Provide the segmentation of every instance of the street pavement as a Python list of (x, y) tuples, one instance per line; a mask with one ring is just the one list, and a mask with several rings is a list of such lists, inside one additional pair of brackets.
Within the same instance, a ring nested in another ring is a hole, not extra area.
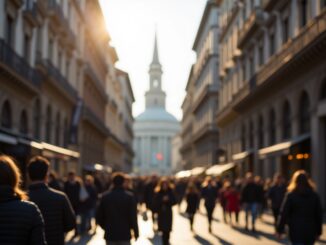
[[(261, 219), (258, 219), (256, 227), (256, 233), (253, 233), (244, 229), (244, 213), (240, 212), (239, 223), (240, 224), (232, 226), (223, 222), (221, 207), (218, 205), (214, 213), (214, 220), (211, 235), (208, 231), (208, 227), (205, 212), (203, 207), (201, 207), (200, 212), (196, 214), (193, 234), (190, 230), (188, 220), (184, 214), (178, 212), (178, 208), (174, 208), (173, 230), (171, 234), (171, 245), (253, 245), (257, 244), (262, 245), (290, 244), (284, 239), (280, 241), (275, 238), (274, 233), (273, 220), (270, 214), (264, 214)], [(152, 223), (150, 218), (145, 222), (140, 215), (139, 218), (140, 237), (136, 242), (134, 240), (131, 245), (161, 245), (161, 240), (159, 234), (154, 234), (152, 227)], [(105, 241), (103, 239), (103, 231), (99, 228), (98, 228), (95, 235), (91, 236), (90, 235), (72, 240), (67, 243), (69, 245), (82, 245), (86, 244), (93, 245), (105, 245)], [(324, 234), (321, 238), (321, 241), (316, 244), (321, 245), (326, 244), (326, 226), (324, 226)], [(67, 235), (67, 241), (71, 239), (72, 235), (71, 233)], [(184, 206), (180, 209), (184, 211)]]

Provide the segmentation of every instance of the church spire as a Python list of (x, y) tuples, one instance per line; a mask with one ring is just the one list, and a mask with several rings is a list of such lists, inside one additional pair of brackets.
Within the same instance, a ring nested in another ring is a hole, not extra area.
[(160, 65), (158, 53), (157, 37), (157, 33), (155, 30), (155, 35), (154, 46), (153, 59), (151, 64), (156, 64)]

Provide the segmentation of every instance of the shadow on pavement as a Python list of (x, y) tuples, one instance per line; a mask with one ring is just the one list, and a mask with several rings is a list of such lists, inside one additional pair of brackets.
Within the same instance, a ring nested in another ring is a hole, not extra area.
[(193, 237), (201, 244), (204, 245), (212, 245), (210, 242), (201, 236), (197, 234)]
[(227, 241), (215, 234), (212, 234), (215, 238), (219, 240), (219, 242), (223, 245), (232, 245), (234, 244)]

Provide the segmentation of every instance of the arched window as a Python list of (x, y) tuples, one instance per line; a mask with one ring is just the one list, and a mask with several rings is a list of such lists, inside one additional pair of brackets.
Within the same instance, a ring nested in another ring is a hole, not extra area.
[(55, 124), (56, 125), (55, 132), (55, 144), (58, 145), (60, 144), (60, 133), (61, 127), (60, 129), (61, 121), (61, 117), (59, 112), (57, 112)]
[(286, 101), (283, 106), (283, 112), (282, 110), (283, 115), (282, 122), (282, 133), (283, 139), (287, 139), (291, 138), (292, 125), (291, 120), (291, 112), (290, 103), (287, 101)]
[(46, 117), (45, 134), (45, 138), (46, 142), (50, 143), (51, 142), (51, 138), (52, 122), (52, 109), (50, 105), (48, 105), (46, 112)]
[(325, 100), (326, 98), (326, 78), (325, 78), (322, 84), (321, 89), (320, 99), (323, 100)]
[(252, 148), (254, 147), (254, 126), (252, 120), (249, 125), (249, 147)]
[(19, 132), (24, 135), (27, 135), (28, 133), (28, 119), (27, 114), (25, 110), (24, 109), (21, 113), (20, 117), (19, 126)]
[(260, 114), (258, 121), (258, 144), (259, 148), (263, 148), (264, 146), (264, 123), (263, 118)]
[(302, 134), (311, 132), (310, 131), (310, 100), (308, 95), (305, 91), (301, 96), (300, 98), (299, 107), (299, 123), (300, 133)]
[(244, 151), (246, 150), (246, 129), (245, 125), (242, 126), (241, 137), (241, 150)]
[(37, 99), (34, 104), (33, 113), (33, 119), (34, 123), (33, 128), (34, 137), (36, 140), (40, 140), (40, 131), (41, 121), (40, 123), (41, 117), (41, 110), (40, 101), (41, 100)]
[(270, 145), (272, 145), (276, 143), (276, 117), (274, 109), (271, 109), (269, 116), (270, 123), (269, 124), (269, 133), (270, 137), (269, 141)]
[(63, 146), (66, 147), (68, 146), (69, 138), (69, 131), (68, 124), (68, 120), (67, 117), (64, 121), (64, 125), (63, 138)]
[(3, 105), (2, 107), (1, 114), (1, 127), (9, 129), (13, 128), (12, 127), (12, 113), (10, 104), (8, 100), (6, 100)]

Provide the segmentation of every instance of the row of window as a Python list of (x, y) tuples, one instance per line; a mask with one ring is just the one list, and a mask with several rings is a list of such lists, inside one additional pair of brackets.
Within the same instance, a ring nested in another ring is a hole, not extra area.
[[(257, 144), (260, 149), (265, 147), (265, 136), (269, 135), (268, 140), (268, 145), (274, 145), (277, 140), (276, 134), (277, 130), (277, 126), (276, 113), (274, 109), (270, 109), (268, 113), (268, 117), (265, 121), (264, 118), (261, 114), (258, 118), (257, 129)], [(305, 134), (310, 132), (311, 125), (310, 124), (310, 118), (311, 104), (309, 96), (306, 92), (303, 92), (300, 97), (298, 110), (299, 112), (298, 116), (299, 124), (299, 135)], [(281, 134), (282, 141), (289, 140), (292, 136), (292, 122), (293, 112), (290, 104), (287, 99), (283, 104), (282, 108), (281, 121)], [(243, 125), (241, 131), (241, 147), (242, 151), (254, 148), (254, 140), (255, 134), (254, 129), (254, 125), (253, 121), (250, 121), (248, 126)], [(326, 99), (326, 80), (325, 80), (322, 87), (321, 92), (321, 99), (324, 100)], [(267, 135), (264, 133), (267, 129)]]
[[(63, 125), (62, 129), (61, 116), (59, 110), (56, 114), (54, 118), (54, 114), (51, 105), (48, 105), (46, 109), (45, 117), (44, 124), (45, 122), (44, 140), (49, 143), (52, 143), (66, 147), (68, 144), (69, 131), (68, 120), (64, 118)], [(42, 121), (41, 110), (41, 105), (39, 100), (36, 100), (33, 110), (33, 137), (36, 141), (41, 139), (41, 125)], [(3, 104), (1, 111), (1, 127), (9, 130), (13, 129), (13, 121), (12, 108), (10, 103), (7, 99)], [(29, 123), (28, 114), (25, 109), (21, 111), (19, 119), (19, 124), (18, 128), (19, 132), (22, 136), (28, 136), (29, 132)], [(54, 135), (52, 134), (54, 130)]]

